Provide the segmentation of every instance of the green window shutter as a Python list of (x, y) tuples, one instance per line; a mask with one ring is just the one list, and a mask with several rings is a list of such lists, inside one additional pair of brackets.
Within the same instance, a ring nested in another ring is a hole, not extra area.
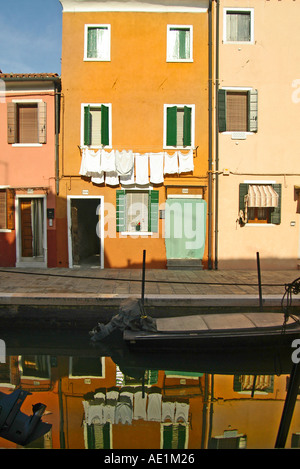
[(189, 107), (185, 106), (184, 109), (184, 120), (183, 139), (183, 145), (186, 146), (191, 146), (191, 117), (192, 109)]
[(173, 107), (168, 107), (167, 110), (167, 136), (166, 134), (167, 140), (167, 146), (177, 146), (177, 107), (175, 106)]
[(151, 190), (149, 193), (148, 210), (148, 231), (154, 232), (158, 232), (159, 208), (159, 191), (155, 190)]
[(258, 91), (254, 89), (253, 89), (248, 92), (248, 130), (252, 132), (257, 132), (257, 128), (258, 128), (257, 124), (258, 112)]
[(271, 214), (271, 223), (276, 224), (280, 224), (281, 222), (281, 184), (273, 184), (272, 186), (273, 188), (277, 193), (279, 197), (278, 202), (278, 206), (274, 208), (274, 209)]
[(88, 145), (87, 146), (91, 144), (91, 120), (90, 107), (89, 105), (84, 107), (84, 145)]
[(221, 89), (218, 93), (218, 122), (219, 132), (223, 132), (226, 131), (226, 90)]
[(245, 209), (245, 204), (244, 199), (248, 192), (249, 184), (243, 183), (242, 182), (239, 186), (239, 211), (244, 211)]
[(116, 193), (116, 231), (119, 232), (126, 231), (126, 197), (125, 190), (117, 190)]
[(102, 145), (109, 145), (109, 107), (104, 105), (102, 105), (101, 108), (101, 141)]

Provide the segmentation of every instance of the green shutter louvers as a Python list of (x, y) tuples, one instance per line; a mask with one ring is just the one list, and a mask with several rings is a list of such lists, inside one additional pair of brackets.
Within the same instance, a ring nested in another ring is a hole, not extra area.
[(185, 106), (184, 109), (183, 136), (183, 145), (186, 146), (191, 146), (191, 115), (192, 111), (190, 107)]
[(172, 107), (168, 107), (167, 110), (167, 133), (166, 138), (167, 142), (167, 146), (177, 146), (177, 108), (178, 107), (174, 106)]
[(89, 105), (84, 107), (84, 145), (89, 146), (91, 143), (91, 120), (90, 107)]
[(102, 105), (101, 108), (101, 144), (104, 145), (109, 145), (109, 110), (108, 106)]

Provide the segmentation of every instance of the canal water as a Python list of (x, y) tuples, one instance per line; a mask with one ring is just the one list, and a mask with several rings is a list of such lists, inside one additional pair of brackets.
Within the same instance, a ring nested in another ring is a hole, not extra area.
[[(0, 363), (0, 392), (8, 395), (20, 388), (30, 392), (22, 406), (22, 412), (31, 416), (33, 404), (42, 403), (47, 407), (41, 421), (51, 424), (51, 430), (26, 446), (31, 448), (66, 449), (83, 449), (92, 448), (110, 450), (194, 450), (214, 448), (257, 449), (274, 449), (283, 412), (293, 364), (291, 358), (293, 349), (239, 350), (183, 353), (179, 351), (171, 353), (156, 354), (151, 352), (135, 353), (125, 348), (119, 340), (93, 345), (86, 331), (80, 332), (28, 331), (1, 332), (6, 345), (5, 363)], [(300, 447), (300, 408), (297, 400), (290, 424), (285, 448)], [(0, 437), (0, 448), (20, 448), (24, 447)]]

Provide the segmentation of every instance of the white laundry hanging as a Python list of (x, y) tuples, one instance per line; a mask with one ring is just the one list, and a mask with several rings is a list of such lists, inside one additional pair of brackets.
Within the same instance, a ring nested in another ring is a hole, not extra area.
[(87, 171), (86, 156), (86, 151), (85, 147), (82, 151), (81, 164), (79, 172), (80, 175), (85, 176), (87, 175)]
[(92, 150), (86, 149), (85, 160), (86, 172), (86, 176), (94, 177), (98, 177), (101, 176), (102, 171), (101, 164), (101, 153), (99, 149), (96, 153)]
[(128, 176), (132, 173), (134, 162), (134, 158), (133, 153), (131, 150), (127, 151), (124, 150), (120, 152), (118, 151), (115, 152), (116, 170), (119, 176)]
[(102, 173), (101, 176), (95, 177), (91, 177), (91, 182), (94, 184), (99, 185), (104, 183), (104, 173)]
[(175, 421), (175, 403), (173, 402), (162, 402), (162, 422), (166, 421), (167, 420), (173, 422)]
[(147, 396), (145, 393), (143, 397), (143, 392), (141, 391), (137, 391), (134, 395), (134, 404), (133, 419), (136, 420), (141, 419), (146, 420), (146, 415)]
[(165, 153), (164, 158), (164, 174), (174, 174), (178, 173), (179, 170), (178, 165), (178, 154), (176, 151), (173, 155), (169, 155), (166, 151)]
[(136, 184), (139, 185), (147, 185), (149, 182), (149, 170), (148, 155), (147, 153), (145, 154), (141, 154), (136, 156), (135, 160), (136, 172)]
[(188, 172), (190, 172), (194, 170), (193, 151), (194, 150), (190, 150), (187, 154), (184, 154), (180, 152), (178, 152), (179, 168), (179, 173)]
[(102, 171), (107, 172), (111, 172), (116, 171), (115, 152), (113, 149), (111, 152), (108, 152), (104, 150), (102, 150), (101, 155), (101, 165)]
[(118, 175), (116, 171), (111, 171), (113, 172), (106, 172), (105, 175), (105, 183), (108, 185), (114, 186), (119, 185), (119, 179)]
[(119, 176), (121, 185), (134, 185), (135, 181), (134, 166), (134, 164), (135, 158), (139, 156), (139, 154), (135, 153), (132, 154), (133, 160), (133, 164), (131, 170), (128, 174)]
[(162, 395), (159, 393), (149, 393), (148, 396), (147, 418), (148, 421), (161, 421), (161, 415), (162, 417), (161, 411), (161, 407)]
[(150, 182), (154, 184), (159, 184), (163, 183), (164, 179), (164, 152), (160, 152), (162, 153), (150, 153), (149, 157), (150, 159)]
[(189, 408), (189, 404), (176, 402), (175, 413), (175, 422), (182, 422), (187, 423), (188, 421)]

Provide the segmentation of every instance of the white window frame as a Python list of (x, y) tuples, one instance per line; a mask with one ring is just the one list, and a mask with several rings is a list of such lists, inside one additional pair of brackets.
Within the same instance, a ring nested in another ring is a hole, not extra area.
[[(167, 58), (167, 62), (173, 62), (178, 63), (176, 62), (183, 63), (189, 63), (193, 62), (193, 26), (191, 25), (187, 25), (179, 24), (181, 25), (175, 24), (171, 24), (167, 25), (167, 52), (166, 50)], [(171, 28), (180, 29), (189, 29), (190, 33), (190, 57), (187, 59), (174, 58), (170, 56), (169, 51), (169, 37)]]
[[(85, 126), (84, 117), (84, 109), (86, 106), (90, 106), (92, 108), (98, 108), (102, 106), (103, 105), (108, 107), (109, 109), (109, 145), (105, 146), (106, 149), (112, 149), (112, 104), (110, 103), (81, 103), (81, 127), (80, 144), (81, 148), (85, 148), (84, 141), (84, 124)], [(90, 149), (98, 149), (102, 148), (102, 144), (98, 146), (89, 146)]]
[[(109, 24), (85, 24), (84, 31), (84, 61), (90, 61), (109, 62), (111, 59), (111, 25)], [(108, 30), (109, 36), (108, 47), (107, 45), (108, 50), (105, 53), (105, 57), (99, 58), (95, 57), (88, 57), (88, 29), (91, 28), (105, 28)]]
[[(223, 9), (223, 43), (226, 44), (254, 44), (254, 8), (231, 8), (227, 7)], [(233, 12), (250, 13), (250, 41), (228, 41), (227, 38), (227, 12)]]
[[(186, 150), (195, 148), (195, 104), (164, 104), (164, 109), (163, 142), (163, 149), (170, 150), (182, 150), (186, 149)], [(177, 108), (184, 108), (185, 106), (191, 108), (192, 112), (191, 115), (191, 145), (189, 146), (167, 146), (167, 108), (171, 107), (175, 107), (173, 106), (177, 106)]]
[[(145, 188), (136, 187), (135, 185), (130, 187), (121, 185), (123, 186), (120, 187), (127, 193), (132, 192), (147, 192), (148, 194), (148, 201), (150, 196), (150, 191), (154, 189), (152, 185), (145, 186)], [(151, 236), (156, 235), (159, 233), (154, 233), (151, 231), (123, 231), (119, 234), (124, 237), (130, 236), (134, 237), (134, 238), (138, 236)], [(126, 213), (126, 227), (128, 223), (127, 216), (127, 211)], [(149, 229), (149, 225), (148, 223), (148, 227)]]

